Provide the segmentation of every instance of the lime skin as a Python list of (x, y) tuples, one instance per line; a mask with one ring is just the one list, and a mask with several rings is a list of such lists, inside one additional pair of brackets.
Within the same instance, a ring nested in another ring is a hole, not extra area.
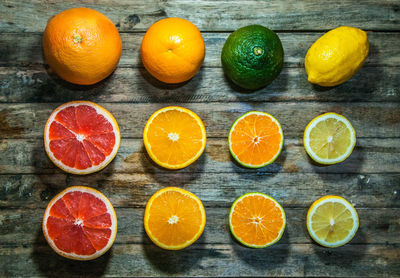
[(283, 66), (283, 59), (284, 53), (281, 41), (275, 32), (261, 25), (250, 25), (241, 28), (232, 33), (226, 41), (222, 50), (221, 59), (222, 64), (225, 74), (237, 85), (245, 89), (254, 90), (267, 86), (280, 74)]

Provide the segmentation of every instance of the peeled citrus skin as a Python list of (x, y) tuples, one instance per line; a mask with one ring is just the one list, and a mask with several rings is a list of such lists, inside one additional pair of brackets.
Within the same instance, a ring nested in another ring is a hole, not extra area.
[(362, 30), (357, 28), (342, 26), (328, 32), (322, 36), (311, 46), (306, 55), (305, 60), (305, 68), (308, 75), (308, 80), (310, 83), (317, 84), (321, 86), (335, 86), (343, 83), (348, 80), (357, 73), (364, 63), (368, 55), (369, 49), (369, 44), (367, 34)]
[(241, 28), (232, 33), (226, 41), (222, 50), (221, 60), (224, 71), (229, 78), (237, 85), (243, 88), (253, 90), (266, 86), (272, 82), (277, 77), (281, 71), (283, 66), (283, 48), (280, 40), (276, 33), (265, 27), (260, 25), (251, 25)]
[(119, 32), (111, 20), (101, 13), (95, 10), (87, 8), (74, 8), (62, 12), (50, 19), (43, 34), (43, 46), (44, 56), (51, 69), (55, 71), (60, 77), (69, 82), (82, 85), (89, 85), (94, 84), (102, 80), (108, 76), (113, 72), (119, 61), (122, 50), (122, 44)]

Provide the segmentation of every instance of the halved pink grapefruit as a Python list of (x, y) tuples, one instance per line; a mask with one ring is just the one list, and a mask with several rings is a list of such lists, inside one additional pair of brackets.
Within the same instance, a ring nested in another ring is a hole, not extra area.
[(92, 188), (80, 186), (74, 186), (66, 189), (53, 198), (48, 205), (44, 214), (42, 227), (45, 238), (54, 251), (63, 256), (71, 259), (80, 260), (89, 260), (94, 259), (104, 254), (112, 245), (116, 236), (117, 230), (117, 218), (113, 207), (109, 200), (100, 192)]
[(100, 170), (107, 166), (113, 159), (117, 153), (120, 143), (120, 133), (118, 125), (112, 114), (102, 107), (92, 102), (86, 101), (74, 101), (63, 104), (53, 111), (46, 124), (44, 132), (44, 141), (46, 153), (55, 165), (67, 172), (74, 174), (89, 174)]

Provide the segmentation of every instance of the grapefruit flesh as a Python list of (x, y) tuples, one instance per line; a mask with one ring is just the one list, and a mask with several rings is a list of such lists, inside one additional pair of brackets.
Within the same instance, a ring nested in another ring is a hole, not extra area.
[(51, 247), (59, 254), (69, 258), (85, 260), (97, 257), (105, 253), (112, 244), (116, 233), (116, 220), (115, 213), (111, 204), (101, 193), (91, 189), (81, 191), (79, 187), (68, 188), (66, 194), (61, 193), (52, 200), (47, 207), (43, 223), (43, 230), (48, 241)]
[(114, 118), (103, 108), (93, 103), (83, 103), (71, 104), (56, 110), (50, 118), (46, 126), (45, 137), (46, 150), (50, 158), (54, 163), (65, 171), (80, 174), (85, 174), (94, 172), (99, 170), (106, 166), (114, 157), (118, 149), (120, 138), (118, 126)]

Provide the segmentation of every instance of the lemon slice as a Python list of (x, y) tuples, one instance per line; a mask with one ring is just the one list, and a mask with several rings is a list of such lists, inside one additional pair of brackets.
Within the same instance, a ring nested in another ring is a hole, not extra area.
[(348, 243), (354, 236), (359, 226), (359, 222), (358, 215), (354, 207), (347, 201), (343, 198), (338, 196), (325, 196), (315, 201), (308, 211), (307, 218), (307, 228), (310, 235), (316, 242), (325, 247), (337, 247)]
[(350, 122), (343, 116), (335, 113), (326, 113), (315, 118), (306, 126), (303, 140), (304, 146), (309, 156), (315, 161), (321, 164), (335, 164), (344, 161), (353, 151), (356, 141), (356, 133)]

